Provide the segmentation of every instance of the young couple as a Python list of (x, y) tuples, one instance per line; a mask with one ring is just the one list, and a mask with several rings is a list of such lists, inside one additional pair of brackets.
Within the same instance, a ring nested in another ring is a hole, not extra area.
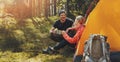
[[(75, 49), (76, 47), (78, 42), (82, 34), (82, 32), (83, 32), (85, 27), (84, 22), (84, 17), (80, 15), (81, 16), (77, 16), (73, 24), (72, 20), (71, 22), (70, 19), (66, 18), (66, 14), (63, 10), (63, 12), (60, 12), (59, 16), (60, 14), (60, 20), (56, 21), (51, 30), (50, 29), (51, 37), (52, 39), (56, 41), (59, 41), (59, 43), (52, 47), (49, 46), (47, 49), (43, 50), (43, 53), (52, 54), (59, 50), (60, 49), (67, 45), (74, 46)], [(58, 36), (57, 38), (55, 31), (56, 27), (58, 30), (61, 30), (61, 37)], [(69, 33), (69, 31), (73, 31), (73, 29), (76, 33), (75, 34), (71, 33)]]

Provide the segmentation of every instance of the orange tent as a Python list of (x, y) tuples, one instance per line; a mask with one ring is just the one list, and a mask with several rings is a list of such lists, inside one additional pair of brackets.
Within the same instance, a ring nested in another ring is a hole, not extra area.
[(108, 38), (107, 40), (110, 45), (110, 50), (113, 51), (120, 51), (120, 30), (119, 32), (120, 28), (120, 0), (100, 0), (97, 5), (88, 17), (86, 25), (86, 27), (80, 40), (78, 44), (77, 50), (76, 51), (76, 55), (81, 55), (83, 53), (83, 49), (85, 40), (87, 40), (90, 34), (101, 34), (107, 36)]

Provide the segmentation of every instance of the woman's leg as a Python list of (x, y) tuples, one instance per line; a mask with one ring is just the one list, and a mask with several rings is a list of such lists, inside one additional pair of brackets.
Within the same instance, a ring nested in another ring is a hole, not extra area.
[(111, 52), (110, 55), (111, 62), (120, 62), (120, 52)]

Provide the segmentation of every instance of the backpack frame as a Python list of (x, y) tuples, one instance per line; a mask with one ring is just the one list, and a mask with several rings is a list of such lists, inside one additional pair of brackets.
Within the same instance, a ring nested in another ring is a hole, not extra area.
[(109, 44), (106, 42), (107, 38), (107, 37), (102, 35), (96, 34), (92, 34), (91, 36), (90, 34), (90, 38), (86, 41), (84, 48), (84, 51), (82, 61), (80, 62), (110, 62), (110, 57), (109, 59), (110, 55), (109, 48)]

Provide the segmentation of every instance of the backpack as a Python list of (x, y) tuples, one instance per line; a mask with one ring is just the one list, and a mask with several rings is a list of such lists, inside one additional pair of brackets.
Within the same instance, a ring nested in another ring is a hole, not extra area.
[(107, 37), (102, 35), (96, 34), (92, 34), (91, 36), (90, 34), (90, 38), (86, 41), (84, 48), (83, 57), (81, 62), (110, 62), (110, 58), (109, 45), (106, 41), (107, 39)]

